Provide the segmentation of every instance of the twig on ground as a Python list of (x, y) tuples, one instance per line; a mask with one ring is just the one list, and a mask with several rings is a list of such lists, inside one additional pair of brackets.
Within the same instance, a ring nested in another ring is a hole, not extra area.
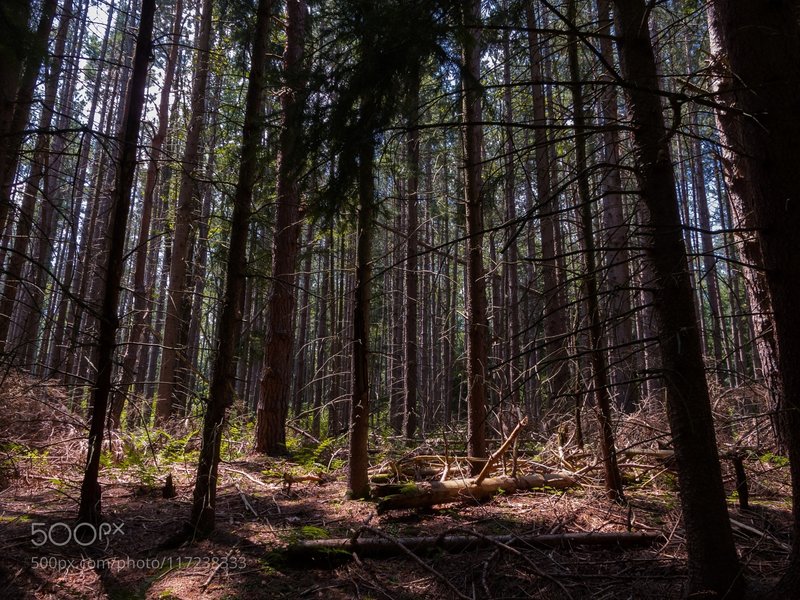
[(429, 565), (395, 538), (378, 529), (368, 526), (361, 526), (354, 537), (357, 538), (360, 533), (367, 531), (378, 537), (382, 538), (394, 544), (407, 556), (441, 581), (459, 598), (466, 600), (472, 600), (470, 597), (465, 595), (460, 591), (445, 577), (435, 569)]

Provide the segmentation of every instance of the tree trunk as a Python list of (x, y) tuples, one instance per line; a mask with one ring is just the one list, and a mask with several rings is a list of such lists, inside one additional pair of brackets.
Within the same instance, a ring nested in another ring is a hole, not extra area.
[[(36, 81), (47, 51), (47, 44), (57, 5), (56, 0), (46, 0), (43, 4), (36, 33), (32, 38), (15, 103), (13, 117), (9, 127), (8, 137), (0, 144), (3, 148), (0, 153), (0, 225), (4, 225), (8, 210), (12, 204), (13, 187), (24, 138), (23, 131), (28, 124)], [(0, 351), (11, 352), (9, 336), (13, 309), (21, 283), (22, 270), (28, 258), (27, 249), (31, 232), (37, 190), (31, 184), (26, 186), (14, 243), (14, 248), (9, 264), (6, 281), (0, 303)], [(52, 117), (53, 102), (42, 113), (41, 122), (48, 127)], [(55, 73), (55, 81), (49, 81), (53, 100), (59, 73)], [(66, 31), (61, 37), (62, 54)], [(40, 143), (44, 143), (44, 134), (40, 134)], [(35, 163), (33, 169), (37, 170)]]
[[(796, 306), (800, 293), (800, 258), (797, 252), (797, 233), (800, 228), (800, 198), (797, 187), (796, 170), (800, 149), (800, 122), (797, 115), (797, 99), (800, 94), (800, 25), (797, 18), (800, 5), (797, 1), (781, 1), (758, 5), (738, 0), (714, 0), (709, 6), (709, 26), (716, 70), (718, 99), (723, 105), (718, 111), (727, 178), (732, 194), (756, 231), (769, 298), (772, 302), (779, 369), (785, 400), (785, 418), (793, 496), (793, 540), (789, 568), (779, 584), (775, 597), (798, 598), (800, 587), (800, 371), (796, 367), (800, 356), (800, 322)], [(752, 309), (758, 311), (763, 304)]]
[(289, 0), (287, 4), (288, 19), (286, 49), (284, 59), (286, 90), (281, 96), (284, 118), (280, 138), (280, 154), (278, 160), (276, 231), (273, 240), (272, 265), (272, 289), (268, 303), (268, 319), (256, 430), (256, 450), (271, 455), (284, 454), (286, 443), (286, 422), (290, 400), (294, 347), (293, 317), (296, 303), (294, 287), (299, 235), (301, 227), (299, 176), (304, 164), (301, 144), (299, 140), (303, 122), (305, 74), (303, 66), (307, 8), (304, 0)]
[(183, 311), (186, 305), (188, 261), (193, 230), (199, 217), (199, 193), (197, 182), (199, 176), (201, 135), (205, 125), (207, 87), (210, 59), (213, 7), (213, 0), (203, 0), (200, 22), (196, 40), (197, 56), (194, 69), (195, 73), (192, 89), (190, 114), (186, 137), (186, 143), (181, 163), (182, 168), (175, 220), (169, 276), (169, 286), (166, 301), (166, 314), (162, 339), (162, 354), (156, 405), (156, 424), (162, 424), (172, 415), (176, 374), (184, 365), (180, 364), (181, 349), (179, 345), (181, 327), (190, 316)]
[(232, 215), (230, 243), (227, 260), (225, 290), (219, 319), (216, 354), (213, 364), (208, 402), (204, 418), (203, 437), (195, 483), (190, 521), (192, 538), (208, 536), (215, 527), (216, 495), (222, 431), (227, 410), (233, 403), (235, 392), (236, 352), (241, 331), (242, 317), (241, 307), (245, 289), (247, 261), (247, 244), (252, 198), (259, 167), (258, 153), (263, 129), (262, 114), (270, 24), (271, 0), (260, 0), (257, 8), (251, 67), (246, 98), (241, 157)]
[(566, 304), (558, 264), (558, 246), (557, 197), (552, 189), (551, 174), (551, 144), (546, 131), (547, 121), (545, 105), (543, 62), (533, 2), (528, 2), (525, 7), (528, 30), (529, 56), (531, 70), (533, 113), (536, 174), (536, 186), (541, 227), (542, 278), (543, 282), (545, 346), (544, 357), (547, 365), (549, 395), (551, 400), (568, 393), (570, 376), (566, 350), (567, 339)]
[(618, 43), (624, 77), (630, 85), (627, 94), (634, 131), (637, 171), (642, 196), (648, 210), (649, 241), (648, 255), (655, 277), (654, 299), (667, 395), (667, 409), (677, 465), (689, 563), (690, 593), (710, 590), (727, 597), (737, 597), (743, 588), (726, 505), (703, 361), (701, 340), (690, 281), (669, 148), (669, 135), (664, 124), (654, 55), (649, 33), (646, 7), (642, 0), (615, 0)]
[(418, 269), (418, 203), (420, 162), (419, 131), (417, 127), (419, 120), (419, 73), (412, 73), (407, 103), (407, 116), (409, 130), (407, 134), (407, 165), (408, 173), (406, 193), (407, 217), (406, 225), (408, 234), (406, 245), (405, 278), (404, 345), (404, 370), (403, 435), (409, 441), (413, 440), (417, 428), (418, 402), (417, 394), (418, 386), (418, 304), (419, 292)]
[(118, 302), (123, 271), (123, 256), (136, 163), (138, 135), (142, 118), (156, 4), (155, 0), (143, 0), (131, 78), (129, 83), (122, 128), (118, 136), (121, 146), (115, 186), (112, 198), (112, 214), (106, 263), (99, 336), (97, 344), (97, 371), (92, 390), (92, 411), (88, 443), (88, 455), (81, 491), (78, 520), (98, 525), (101, 519), (101, 491), (98, 479), (106, 412), (112, 385), (112, 374), (118, 324)]
[[(22, 70), (27, 53), (27, 43), (30, 32), (28, 27), (31, 5), (30, 0), (7, 0), (0, 5), (0, 57), (0, 135), (4, 139), (11, 133), (12, 125)], [(6, 219), (11, 208), (11, 198), (3, 196), (0, 199), (0, 233), (5, 229)], [(9, 145), (3, 143), (0, 147), (0, 182), (5, 169), (6, 162), (11, 158)]]
[(132, 325), (124, 358), (122, 363), (120, 381), (113, 398), (111, 412), (111, 427), (119, 427), (126, 395), (141, 369), (138, 359), (140, 352), (140, 345), (144, 339), (147, 327), (148, 307), (148, 297), (145, 283), (149, 242), (151, 232), (152, 214), (163, 145), (166, 138), (169, 121), (169, 101), (178, 57), (183, 9), (183, 0), (177, 0), (171, 35), (172, 44), (167, 57), (159, 102), (157, 130), (151, 142), (146, 178), (142, 201), (138, 235), (136, 243), (133, 283)]
[[(348, 485), (348, 496), (353, 499), (360, 499), (369, 497), (368, 469), (369, 465), (368, 446), (370, 391), (369, 386), (369, 346), (371, 278), (371, 261), (374, 203), (374, 143), (371, 138), (371, 132), (366, 132), (367, 140), (362, 140), (359, 155), (359, 195), (355, 282), (353, 294), (352, 325), (352, 390), (350, 412), (350, 423)], [(362, 112), (366, 113), (368, 109), (362, 107)]]
[[(613, 320), (608, 334), (612, 348), (610, 353), (614, 367), (610, 369), (611, 384), (615, 386), (617, 395), (616, 406), (627, 412), (634, 411), (638, 407), (641, 397), (639, 384), (634, 381), (637, 369), (637, 357), (633, 347), (634, 335), (631, 314), (633, 303), (630, 290), (632, 286), (629, 271), (629, 230), (623, 198), (623, 190), (619, 166), (620, 160), (620, 143), (618, 129), (618, 95), (610, 77), (604, 77), (600, 97), (600, 111), (603, 128), (602, 139), (603, 159), (607, 166), (602, 172), (601, 189), (603, 200), (603, 245), (605, 249), (605, 261), (608, 301), (608, 317)], [(600, 33), (607, 34), (599, 39), (601, 55), (608, 64), (614, 64), (614, 58), (611, 34), (610, 0), (597, 0)]]
[[(19, 11), (19, 14), (8, 14), (5, 9), (0, 15), (4, 24), (0, 32), (7, 28), (12, 39), (3, 42), (18, 45), (16, 49), (3, 50), (0, 58), (9, 58), (8, 70), (0, 71), (0, 76), (7, 79), (9, 90), (3, 90), (3, 96), (10, 96), (10, 92), (15, 90), (13, 103), (11, 107), (4, 102), (3, 110), (8, 109), (13, 111), (6, 126), (6, 116), (0, 112), (0, 121), (5, 129), (0, 130), (0, 134), (4, 134), (4, 139), (0, 149), (0, 230), (4, 229), (12, 204), (13, 185), (21, 153), (24, 136), (23, 132), (28, 123), (37, 79), (46, 54), (51, 28), (57, 6), (57, 0), (43, 0), (36, 32), (27, 31), (27, 23), (28, 7), (22, 8), (12, 2), (7, 11)], [(0, 341), (5, 340), (8, 323), (0, 313)], [(24, 58), (24, 65), (18, 83), (14, 84), (20, 58)]]
[[(457, 479), (440, 482), (421, 482), (405, 487), (399, 494), (387, 495), (382, 498), (377, 507), (378, 513), (389, 511), (432, 506), (445, 503), (484, 500), (502, 491), (509, 494), (519, 490), (540, 489), (544, 488), (565, 489), (577, 485), (571, 476), (559, 474), (532, 474), (518, 477), (502, 476), (485, 479), (479, 483), (472, 479)], [(384, 495), (377, 491), (376, 496)]]
[(463, 73), (462, 77), (464, 161), (465, 167), (465, 217), (467, 241), (466, 273), (467, 321), (468, 448), (471, 456), (486, 457), (486, 435), (488, 352), (488, 332), (486, 286), (483, 258), (483, 213), (482, 146), (483, 142), (480, 73), (481, 48), (480, 37), (481, 10), (479, 0), (464, 0)]
[[(618, 467), (611, 414), (611, 402), (607, 360), (603, 343), (604, 338), (598, 296), (597, 267), (586, 145), (586, 121), (584, 111), (583, 91), (578, 52), (578, 38), (573, 32), (568, 35), (568, 57), (570, 73), (575, 137), (575, 166), (577, 173), (579, 211), (585, 263), (584, 289), (589, 330), (589, 344), (596, 411), (600, 430), (600, 445), (603, 462), (606, 494), (613, 501), (624, 502), (622, 482)], [(567, 7), (567, 18), (572, 23), (576, 23), (577, 9), (576, 0), (569, 0)]]

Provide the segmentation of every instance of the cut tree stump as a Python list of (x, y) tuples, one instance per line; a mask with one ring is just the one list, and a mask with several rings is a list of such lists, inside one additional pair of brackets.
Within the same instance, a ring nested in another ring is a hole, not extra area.
[(554, 547), (589, 546), (622, 547), (645, 546), (663, 542), (665, 538), (660, 532), (595, 532), (593, 533), (576, 533), (514, 536), (510, 535), (484, 536), (456, 535), (409, 537), (393, 539), (374, 537), (351, 539), (325, 539), (307, 540), (294, 543), (286, 548), (287, 559), (300, 564), (320, 559), (329, 560), (335, 556), (346, 557), (356, 552), (360, 558), (382, 558), (405, 554), (404, 548), (414, 553), (420, 553), (440, 550), (455, 553), (498, 544), (515, 547), (526, 546)]
[[(387, 496), (381, 486), (376, 486), (373, 491), (373, 497), (386, 496), (378, 503), (377, 510), (379, 514), (391, 510), (396, 510), (425, 507), (446, 503), (470, 500), (484, 500), (502, 491), (506, 493), (541, 488), (567, 489), (576, 485), (575, 479), (566, 474), (553, 473), (555, 474), (534, 474), (516, 477), (503, 476), (485, 479), (476, 486), (474, 478), (470, 479), (450, 480), (442, 482), (419, 482), (402, 486), (399, 493)], [(395, 486), (391, 492), (397, 491)]]

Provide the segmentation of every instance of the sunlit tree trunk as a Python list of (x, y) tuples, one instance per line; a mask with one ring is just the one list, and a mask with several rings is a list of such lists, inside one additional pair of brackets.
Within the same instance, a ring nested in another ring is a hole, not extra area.
[(200, 210), (200, 199), (198, 185), (201, 157), (201, 136), (205, 127), (206, 105), (212, 31), (213, 1), (203, 0), (201, 15), (196, 40), (197, 54), (194, 69), (195, 74), (192, 88), (190, 112), (184, 151), (181, 162), (182, 168), (173, 235), (164, 328), (162, 338), (162, 353), (156, 404), (156, 422), (162, 424), (173, 414), (176, 373), (186, 365), (179, 364), (182, 350), (179, 346), (182, 328), (190, 317), (185, 311), (187, 307), (187, 275), (194, 228), (196, 228)]
[(304, 163), (299, 137), (303, 122), (304, 100), (303, 91), (305, 79), (303, 61), (307, 6), (304, 0), (289, 0), (287, 4), (287, 39), (284, 60), (286, 87), (281, 99), (284, 117), (279, 144), (276, 229), (273, 241), (272, 272), (272, 290), (267, 305), (268, 319), (256, 431), (256, 450), (271, 455), (285, 453), (286, 437), (286, 422), (290, 400), (294, 347), (293, 317), (296, 303), (294, 284), (301, 222), (299, 176)]
[(183, 0), (177, 0), (171, 35), (171, 44), (165, 67), (159, 103), (156, 132), (151, 142), (145, 183), (142, 200), (139, 227), (134, 257), (132, 324), (124, 358), (122, 362), (120, 380), (112, 401), (111, 416), (112, 427), (119, 427), (126, 396), (138, 373), (143, 370), (139, 363), (140, 345), (144, 339), (149, 315), (146, 281), (148, 249), (150, 247), (149, 238), (152, 234), (151, 229), (153, 208), (163, 145), (166, 138), (169, 121), (169, 103), (180, 46), (179, 42), (183, 15)]
[[(600, 433), (600, 445), (603, 462), (606, 492), (609, 499), (620, 502), (624, 501), (621, 476), (618, 468), (611, 412), (611, 397), (608, 376), (608, 362), (604, 345), (604, 337), (598, 297), (598, 275), (587, 156), (586, 123), (581, 69), (580, 68), (577, 36), (571, 33), (568, 37), (568, 57), (573, 107), (572, 113), (575, 133), (575, 163), (578, 192), (579, 212), (585, 264), (584, 289), (589, 332), (589, 347), (595, 403)], [(577, 0), (568, 0), (567, 17), (573, 24), (577, 15)]]
[(100, 317), (100, 327), (97, 345), (97, 369), (92, 388), (92, 410), (88, 442), (87, 462), (82, 483), (78, 521), (99, 524), (102, 517), (101, 502), (101, 491), (98, 479), (103, 438), (107, 407), (112, 385), (112, 375), (118, 325), (118, 302), (123, 272), (123, 257), (136, 163), (138, 137), (142, 118), (156, 4), (155, 0), (143, 0), (134, 56), (133, 69), (129, 83), (122, 128), (118, 135), (121, 145), (116, 177), (116, 183), (112, 197), (112, 210), (107, 258), (104, 273), (104, 284)]

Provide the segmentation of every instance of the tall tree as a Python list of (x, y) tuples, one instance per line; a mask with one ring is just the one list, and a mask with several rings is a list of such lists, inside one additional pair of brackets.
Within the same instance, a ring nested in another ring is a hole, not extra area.
[(467, 241), (466, 273), (467, 351), (468, 419), (468, 449), (471, 456), (480, 458), (486, 456), (486, 434), (488, 354), (489, 333), (488, 328), (485, 272), (483, 261), (483, 194), (482, 161), (483, 129), (481, 124), (482, 116), (482, 90), (480, 80), (481, 42), (481, 0), (463, 0), (462, 83), (463, 105), (462, 109), (465, 175), (465, 221)]
[[(582, 76), (579, 59), (578, 36), (572, 31), (568, 36), (568, 56), (571, 84), (575, 138), (575, 163), (578, 192), (579, 211), (585, 264), (584, 289), (589, 332), (589, 346), (596, 411), (600, 428), (600, 445), (603, 461), (606, 492), (609, 498), (620, 502), (624, 501), (622, 482), (618, 466), (611, 415), (611, 402), (606, 353), (603, 344), (604, 337), (598, 295), (598, 276), (588, 169), (586, 129)], [(567, 17), (570, 23), (575, 24), (577, 15), (577, 0), (568, 0)]]
[[(242, 306), (246, 283), (248, 223), (250, 216), (253, 192), (258, 179), (259, 161), (258, 153), (263, 130), (263, 104), (272, 0), (258, 0), (251, 64), (245, 107), (245, 118), (242, 133), (242, 150), (231, 221), (231, 230), (226, 269), (225, 288), (217, 331), (217, 342), (208, 400), (203, 421), (203, 436), (195, 482), (189, 528), (192, 537), (205, 537), (215, 528), (216, 494), (221, 440), (227, 409), (232, 405), (235, 393), (236, 353), (242, 326)], [(289, 8), (289, 30), (299, 19), (302, 26), (305, 16), (304, 5), (298, 14)], [(289, 0), (289, 4), (303, 5), (302, 0)]]
[[(57, 5), (56, 0), (46, 0), (42, 5), (37, 28), (35, 34), (31, 34), (26, 50), (27, 54), (13, 108), (13, 114), (8, 127), (7, 138), (1, 146), (0, 155), (0, 227), (4, 226), (7, 212), (12, 205), (13, 188), (24, 139), (24, 131), (29, 121), (37, 78), (47, 52), (47, 45)], [(2, 350), (9, 351), (9, 333), (13, 308), (21, 282), (20, 278), (24, 264), (34, 216), (36, 193), (27, 193), (23, 197), (13, 251), (9, 265), (8, 274), (0, 302), (0, 342)], [(42, 118), (45, 120), (53, 118), (47, 116), (49, 111), (44, 111)]]
[(121, 146), (116, 173), (116, 183), (112, 196), (112, 210), (106, 262), (104, 273), (104, 282), (97, 347), (97, 373), (92, 388), (92, 410), (88, 442), (88, 456), (82, 483), (78, 519), (82, 522), (97, 524), (101, 521), (101, 491), (98, 479), (106, 413), (112, 385), (112, 375), (118, 325), (118, 303), (123, 272), (123, 255), (136, 165), (137, 145), (144, 104), (148, 67), (152, 41), (154, 16), (156, 5), (155, 0), (142, 0), (142, 4), (133, 65), (125, 103), (123, 124), (118, 136)]
[(133, 293), (132, 322), (124, 358), (121, 367), (120, 381), (112, 402), (111, 415), (111, 422), (114, 427), (119, 426), (126, 397), (137, 373), (143, 370), (139, 364), (140, 348), (147, 329), (148, 305), (147, 288), (145, 282), (148, 265), (147, 260), (150, 241), (153, 209), (163, 146), (166, 139), (169, 120), (169, 103), (178, 57), (183, 8), (183, 0), (177, 0), (174, 7), (174, 16), (171, 34), (171, 42), (167, 56), (158, 107), (157, 127), (150, 144), (150, 151), (140, 213), (139, 229), (135, 249), (133, 280)]
[[(630, 267), (629, 230), (625, 209), (620, 169), (620, 153), (618, 101), (618, 92), (611, 75), (603, 73), (599, 109), (602, 126), (602, 154), (605, 167), (602, 171), (601, 188), (603, 200), (603, 244), (605, 257), (608, 316), (613, 320), (609, 330), (609, 337), (612, 344), (610, 377), (617, 390), (617, 405), (626, 411), (636, 410), (640, 399), (640, 387), (635, 381), (637, 358), (633, 344), (634, 337), (633, 326), (635, 320), (630, 317), (632, 308)], [(597, 10), (600, 36), (599, 45), (602, 58), (609, 65), (614, 65), (610, 0), (597, 0)]]
[(419, 221), (418, 216), (418, 199), (420, 180), (419, 101), (420, 74), (412, 71), (408, 90), (406, 114), (408, 129), (406, 144), (406, 165), (407, 169), (406, 192), (407, 232), (405, 265), (405, 299), (403, 348), (404, 366), (404, 387), (403, 434), (408, 440), (412, 440), (417, 429), (418, 397), (418, 301), (419, 297), (418, 254)]
[(361, 140), (358, 140), (359, 154), (358, 201), (355, 283), (353, 294), (352, 323), (352, 364), (351, 368), (352, 382), (348, 475), (348, 496), (355, 499), (367, 498), (369, 494), (368, 467), (368, 444), (370, 397), (369, 372), (369, 346), (371, 279), (371, 262), (375, 197), (374, 176), (374, 133), (369, 131), (368, 124), (374, 116), (370, 113), (374, 108), (368, 98), (363, 98), (362, 121), (366, 126)]
[(667, 410), (677, 466), (689, 563), (690, 593), (713, 591), (721, 596), (737, 597), (743, 587), (725, 499), (702, 353), (702, 345), (689, 274), (669, 145), (669, 134), (664, 122), (655, 58), (648, 23), (648, 10), (643, 0), (614, 0), (619, 50), (623, 75), (628, 84), (627, 95), (634, 132), (636, 166), (641, 195), (647, 208), (648, 257), (655, 277), (654, 298), (667, 399)]
[(211, 45), (213, 6), (212, 0), (203, 0), (199, 25), (195, 42), (197, 50), (192, 88), (190, 113), (183, 156), (181, 162), (182, 167), (171, 250), (168, 293), (166, 301), (166, 315), (162, 339), (162, 355), (156, 406), (156, 421), (161, 424), (173, 414), (176, 376), (181, 369), (186, 370), (184, 346), (186, 341), (180, 330), (187, 331), (191, 303), (188, 298), (187, 279), (191, 249), (192, 231), (197, 225), (199, 214), (200, 191), (198, 187), (198, 180), (201, 161), (201, 136), (205, 126), (206, 104)]
[(285, 89), (281, 97), (283, 116), (278, 163), (276, 230), (273, 239), (272, 266), (272, 289), (268, 302), (268, 320), (256, 428), (256, 449), (267, 454), (279, 454), (285, 452), (286, 436), (286, 423), (291, 393), (291, 385), (294, 354), (294, 315), (296, 304), (294, 285), (301, 220), (301, 203), (299, 179), (304, 167), (302, 138), (303, 116), (305, 103), (304, 90), (307, 76), (304, 64), (304, 53), (307, 4), (301, 0), (287, 0), (287, 36), (284, 64)]
[(549, 383), (547, 387), (552, 398), (565, 394), (568, 390), (570, 376), (566, 350), (567, 338), (566, 302), (558, 262), (558, 241), (559, 235), (558, 212), (558, 198), (552, 182), (552, 164), (553, 144), (548, 135), (545, 86), (545, 68), (543, 64), (543, 49), (538, 35), (539, 27), (534, 10), (534, 2), (528, 2), (525, 6), (531, 79), (531, 91), (534, 131), (536, 186), (539, 213), (541, 217), (541, 246), (544, 307), (545, 353)]
[(755, 229), (769, 296), (772, 306), (780, 376), (786, 404), (778, 409), (784, 411), (792, 481), (794, 526), (789, 566), (773, 597), (800, 598), (800, 372), (796, 367), (800, 354), (800, 320), (795, 306), (800, 295), (800, 257), (797, 251), (797, 232), (800, 228), (800, 202), (795, 173), (800, 154), (800, 119), (797, 112), (797, 99), (800, 94), (800, 3), (795, 0), (784, 0), (758, 5), (739, 0), (714, 0), (709, 5), (708, 18), (720, 106), (718, 114), (726, 162), (726, 175), (730, 189)]
[[(0, 147), (0, 230), (4, 229), (12, 204), (12, 192), (24, 136), (24, 130), (28, 123), (37, 79), (46, 54), (52, 23), (57, 7), (57, 0), (42, 0), (36, 31), (28, 31), (28, 19), (30, 8), (17, 0), (13, 0), (4, 6), (0, 15), (0, 31), (4, 36), (0, 48), (0, 59), (8, 61), (0, 71), (0, 82), (4, 87), (0, 101), (0, 132), (6, 139)], [(0, 340), (5, 339), (7, 322), (0, 313)]]

